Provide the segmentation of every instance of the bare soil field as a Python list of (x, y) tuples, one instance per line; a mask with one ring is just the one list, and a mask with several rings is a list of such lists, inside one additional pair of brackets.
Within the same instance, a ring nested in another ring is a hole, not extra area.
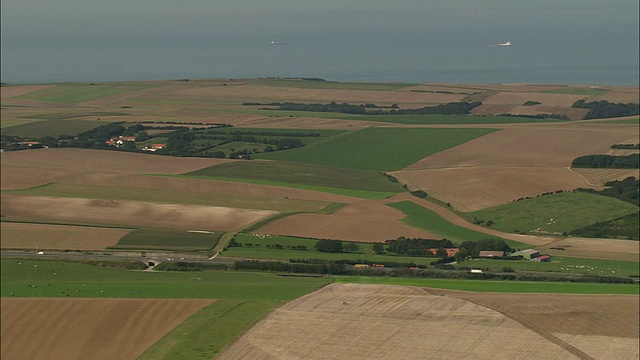
[(1, 222), (0, 227), (1, 249), (35, 249), (74, 250), (102, 250), (110, 246), (117, 244), (120, 238), (132, 231), (125, 229), (72, 226), (41, 224), (17, 223)]
[(602, 359), (637, 359), (639, 352), (638, 334), (639, 302), (638, 296), (569, 295), (563, 294), (509, 294), (442, 291), (447, 296), (463, 299), (498, 311), (516, 321), (557, 343), (564, 344), (585, 354), (583, 358)]
[(296, 214), (267, 224), (258, 229), (255, 233), (264, 233), (293, 236), (367, 242), (381, 242), (401, 236), (429, 238), (434, 238), (433, 234), (409, 226), (400, 221), (406, 216), (400, 211), (384, 204), (390, 200), (378, 200), (374, 201), (362, 201), (349, 204), (331, 214)]
[(493, 165), (491, 166), (470, 166), (393, 172), (392, 174), (411, 189), (423, 189), (431, 196), (451, 205), (456, 209), (465, 212), (470, 212), (507, 203), (519, 198), (536, 196), (546, 192), (561, 190), (569, 191), (581, 187), (587, 187), (598, 188), (599, 185), (588, 183), (580, 176), (565, 168), (526, 167)]
[[(556, 300), (555, 294), (549, 297), (559, 307), (547, 306), (547, 295), (533, 296), (526, 302), (529, 306), (518, 307), (520, 295), (510, 294), (512, 302), (499, 302), (503, 297), (486, 307), (479, 299), (467, 300), (461, 295), (414, 287), (377, 285), (331, 284), (314, 293), (288, 303), (261, 321), (220, 355), (218, 359), (479, 359), (553, 359), (590, 358), (585, 353), (599, 345), (598, 359), (634, 359), (638, 357), (637, 334), (631, 335), (632, 330), (637, 328), (637, 297), (602, 297), (602, 301), (591, 301), (594, 297), (574, 297)], [(588, 348), (583, 347), (584, 339), (576, 339), (574, 327), (582, 328), (584, 324), (601, 325), (601, 329), (581, 329), (592, 341), (609, 329), (618, 326), (623, 328), (606, 334), (607, 341), (594, 343)], [(547, 319), (552, 317), (548, 309), (564, 315), (562, 321), (555, 319), (549, 328), (545, 328)], [(605, 307), (607, 299), (618, 304), (616, 311), (599, 311), (599, 307)], [(570, 305), (577, 302), (580, 311), (572, 311)], [(502, 294), (485, 294), (489, 300)], [(597, 319), (589, 319), (594, 314), (598, 314)], [(535, 321), (538, 315), (542, 318), (539, 323)]]
[(195, 313), (213, 302), (213, 300), (110, 299), (24, 298), (3, 298), (1, 304), (2, 319), (1, 354), (2, 359), (83, 359), (135, 359), (175, 327)]
[(238, 209), (222, 207), (170, 204), (130, 201), (99, 200), (34, 196), (25, 196), (2, 194), (2, 215), (10, 219), (28, 219), (46, 222), (57, 222), (79, 224), (94, 224), (158, 228), (210, 230), (227, 231), (236, 231), (262, 219), (276, 214), (276, 211)]

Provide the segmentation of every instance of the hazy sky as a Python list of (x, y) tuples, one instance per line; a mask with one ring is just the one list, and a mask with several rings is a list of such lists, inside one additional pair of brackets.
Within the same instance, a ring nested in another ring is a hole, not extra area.
[[(384, 0), (188, 0), (181, 2), (162, 0), (1, 0), (1, 81), (11, 82), (118, 80), (152, 78), (264, 75), (284, 75), (288, 72), (310, 76), (314, 73), (329, 74), (369, 67), (371, 72), (400, 71), (397, 62), (405, 62), (407, 71), (418, 69), (418, 58), (427, 61), (431, 69), (456, 70), (488, 69), (492, 66), (522, 67), (541, 66), (626, 66), (638, 64), (638, 0), (475, 0), (399, 0), (392, 2)], [(518, 45), (503, 64), (486, 51), (490, 45), (509, 40)], [(287, 41), (287, 49), (274, 50), (263, 48), (271, 41)]]

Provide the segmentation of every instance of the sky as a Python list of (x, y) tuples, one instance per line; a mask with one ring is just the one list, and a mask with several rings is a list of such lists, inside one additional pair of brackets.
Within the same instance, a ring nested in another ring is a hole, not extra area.
[[(151, 79), (156, 78), (278, 76), (324, 76), (342, 78), (352, 75), (374, 80), (398, 77), (427, 76), (425, 72), (487, 71), (543, 68), (550, 74), (561, 73), (563, 68), (580, 67), (592, 72), (599, 67), (627, 71), (638, 65), (638, 0), (541, 0), (533, 1), (511, 0), (397, 0), (393, 2), (377, 0), (186, 0), (182, 2), (163, 0), (2, 0), (0, 18), (0, 75), (3, 82), (94, 81)], [(496, 53), (491, 46), (509, 40), (516, 44), (510, 53)], [(270, 41), (287, 42), (277, 49), (267, 47)], [(637, 79), (637, 70), (628, 81), (633, 84)]]

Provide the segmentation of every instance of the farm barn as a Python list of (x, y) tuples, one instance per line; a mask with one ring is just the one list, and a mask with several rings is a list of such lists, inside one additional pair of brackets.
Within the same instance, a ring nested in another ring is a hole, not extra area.
[(502, 251), (480, 251), (478, 255), (478, 257), (485, 258), (499, 258), (504, 257), (504, 252)]
[(521, 257), (526, 260), (531, 260), (539, 256), (540, 256), (540, 254), (537, 250), (531, 249), (527, 249), (525, 250), (519, 251), (511, 254), (511, 256), (516, 257)]

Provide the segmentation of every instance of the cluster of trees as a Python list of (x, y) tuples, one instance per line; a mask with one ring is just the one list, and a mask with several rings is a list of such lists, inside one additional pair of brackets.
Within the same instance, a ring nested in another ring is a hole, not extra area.
[(608, 221), (598, 222), (588, 226), (572, 230), (568, 233), (573, 236), (607, 238), (623, 238), (631, 240), (640, 240), (640, 225), (638, 220), (640, 217), (640, 212), (632, 213), (622, 217)]
[(249, 270), (270, 271), (285, 272), (309, 274), (322, 274), (345, 275), (350, 273), (346, 265), (337, 263), (322, 263), (318, 264), (302, 263), (292, 263), (272, 261), (265, 262), (257, 261), (238, 261), (234, 263), (234, 268), (238, 270)]
[(571, 166), (578, 168), (625, 168), (623, 169), (632, 168), (640, 168), (640, 154), (636, 153), (625, 156), (601, 155), (587, 155), (579, 157), (573, 160)]
[(586, 103), (585, 100), (578, 100), (571, 106), (575, 108), (585, 108), (589, 110), (584, 119), (610, 118), (613, 117), (620, 117), (636, 115), (640, 114), (640, 105), (632, 103), (611, 103), (605, 100)]
[(338, 240), (333, 240), (321, 239), (323, 240), (318, 240), (314, 246), (314, 250), (321, 252), (337, 253), (346, 252), (355, 252), (359, 251), (359, 245), (351, 242), (344, 243)]
[(459, 246), (460, 252), (456, 254), (455, 259), (459, 261), (463, 260), (468, 257), (474, 257), (478, 256), (480, 251), (502, 251), (506, 253), (510, 253), (514, 250), (501, 239), (483, 239), (476, 241), (466, 241), (462, 242)]
[(568, 116), (564, 115), (556, 114), (534, 114), (536, 115), (528, 114), (518, 114), (505, 113), (499, 115), (502, 116), (517, 117), (522, 118), (543, 119), (553, 119), (566, 120), (570, 120)]
[(582, 188), (576, 189), (575, 191), (587, 192), (605, 196), (613, 197), (635, 205), (640, 206), (640, 179), (636, 179), (635, 177), (628, 177), (622, 180), (617, 180), (604, 183), (608, 188), (598, 191), (594, 189)]
[(192, 271), (215, 270), (227, 270), (227, 265), (223, 264), (202, 263), (198, 263), (178, 261), (179, 262), (163, 262), (155, 266), (153, 270), (166, 271)]
[(433, 256), (435, 255), (427, 250), (433, 248), (439, 249), (452, 248), (456, 246), (450, 241), (446, 239), (437, 240), (433, 239), (411, 238), (400, 237), (394, 240), (387, 240), (385, 243), (387, 244), (386, 251), (399, 255), (414, 256)]
[[(328, 104), (314, 103), (310, 104), (302, 103), (286, 102), (284, 103), (274, 103), (266, 104), (272, 106), (278, 106), (278, 110), (319, 112), (329, 112), (366, 115), (429, 115), (436, 114), (440, 115), (469, 114), (472, 109), (480, 105), (482, 102), (454, 102), (416, 109), (399, 109), (396, 103), (388, 107), (380, 106), (373, 104), (362, 104), (356, 105), (345, 103), (340, 103), (332, 102)], [(244, 103), (244, 105), (263, 105), (258, 103)], [(389, 108), (392, 110), (381, 110), (384, 108)]]
[(640, 149), (640, 144), (615, 144), (611, 146), (611, 149), (624, 149), (635, 150)]

